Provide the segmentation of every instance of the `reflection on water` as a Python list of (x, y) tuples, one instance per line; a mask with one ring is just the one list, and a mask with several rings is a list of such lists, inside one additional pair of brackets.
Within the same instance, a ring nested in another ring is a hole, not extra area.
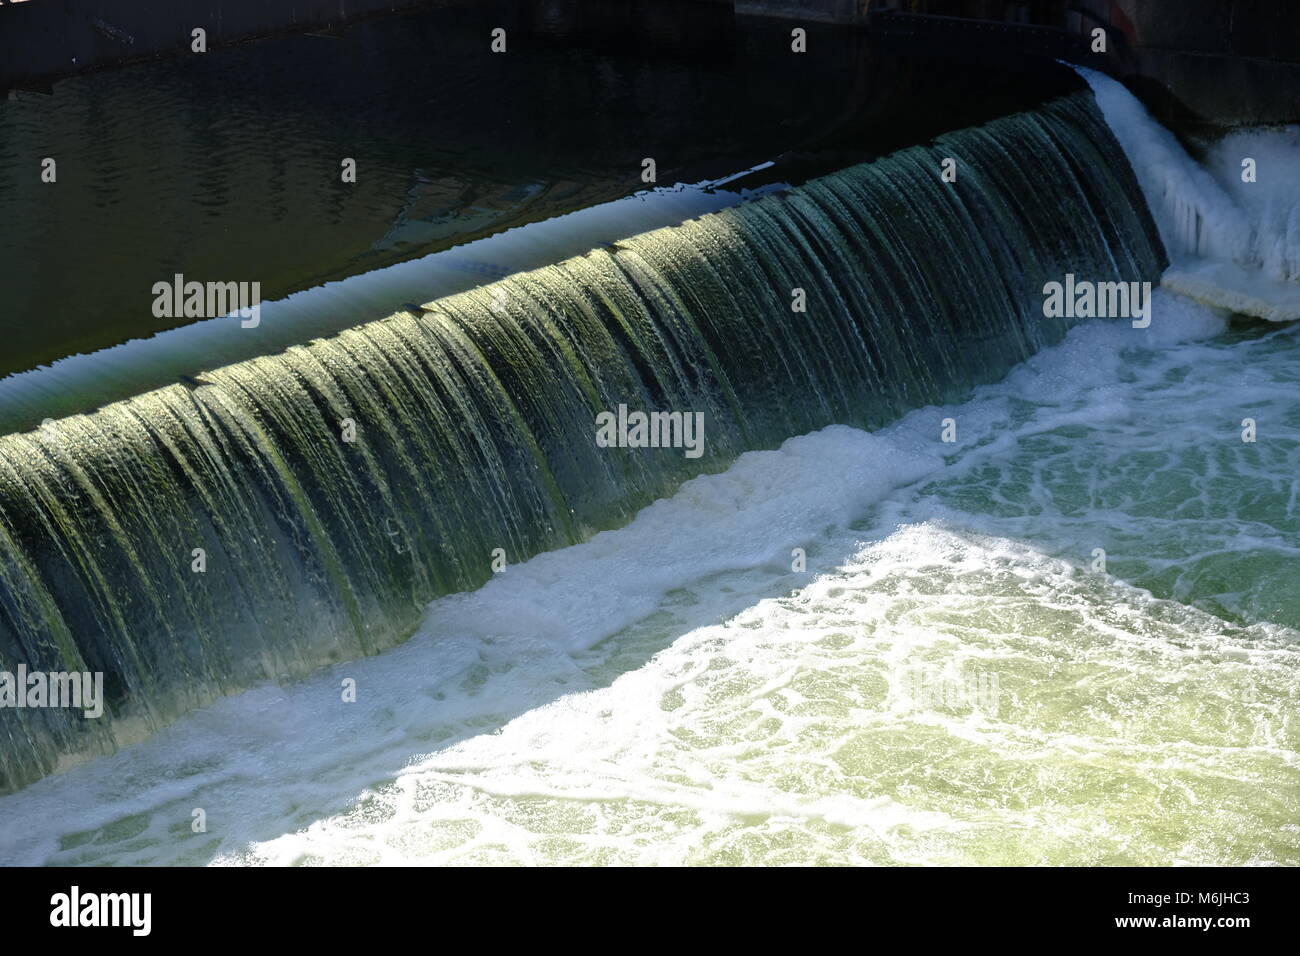
[[(811, 26), (809, 54), (790, 54), (789, 23), (735, 18), (724, 5), (664, 2), (611, 5), (572, 0), (475, 4), (365, 21), (331, 36), (294, 36), (63, 80), (50, 96), (27, 95), (0, 105), (0, 285), (10, 309), (0, 375), (179, 324), (151, 314), (152, 284), (179, 272), (201, 281), (258, 281), (267, 300), (521, 224), (638, 191), (643, 158), (656, 159), (659, 183), (711, 179), (782, 156), (791, 170), (823, 171), (1047, 96), (1076, 81), (1054, 73), (1030, 83), (1006, 73), (885, 56), (864, 33)], [(508, 29), (508, 53), (489, 53), (489, 33), (496, 25)], [(44, 157), (57, 159), (57, 184), (39, 180)], [(357, 183), (341, 183), (341, 160), (357, 160)]]

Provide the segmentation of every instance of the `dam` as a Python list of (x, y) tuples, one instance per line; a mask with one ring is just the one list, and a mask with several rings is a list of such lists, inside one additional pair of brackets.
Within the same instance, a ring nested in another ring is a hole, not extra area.
[[(1141, 214), (1133, 177), (1098, 161), (1110, 133), (1084, 94), (1021, 115), (819, 179), (789, 191), (642, 236), (272, 356), (204, 372), (202, 377), (7, 439), (4, 488), (9, 653), (20, 658), (43, 646), (58, 656), (28, 661), (38, 669), (105, 671), (115, 719), (166, 720), (238, 687), (377, 651), (407, 637), (430, 598), (483, 584), (494, 548), (515, 560), (584, 540), (667, 494), (699, 466), (717, 469), (735, 456), (834, 423), (871, 427), (991, 378), (1064, 333), (1065, 323), (1045, 321), (1039, 303), (1007, 287), (1004, 276), (1014, 269), (1034, 289), (1070, 269), (1120, 279), (1157, 276), (1164, 266), (1152, 222)], [(703, 460), (621, 454), (592, 445), (593, 420), (633, 396), (650, 408), (702, 412), (710, 426)], [(1015, 144), (1033, 144), (1051, 190), (989, 160)], [(29, 754), (7, 750), (10, 780), (48, 769), (53, 741)], [(979, 175), (950, 191), (931, 172), (950, 154)], [(1056, 233), (1059, 259), (1019, 245), (1020, 236)], [(945, 282), (954, 262), (980, 263), (983, 271)], [(918, 311), (912, 326), (901, 329), (886, 317), (899, 308)], [(206, 552), (206, 573), (194, 578), (188, 557), (196, 546)], [(343, 421), (356, 422), (361, 439), (342, 443), (337, 431)], [(1063, 201), (1082, 228), (1058, 230)], [(807, 292), (807, 312), (791, 312), (790, 292)], [(98, 548), (93, 569), (76, 557)], [(30, 726), (14, 738), (39, 738)]]
[[(199, 59), (164, 51), (21, 83), (0, 108), (0, 203), (14, 250), (0, 273), (17, 310), (0, 376), (0, 674), (97, 676), (103, 709), (0, 705), (0, 863), (28, 865), (291, 864), (1287, 864), (1299, 861), (1294, 690), (1300, 669), (1295, 320), (1300, 318), (1300, 138), (1267, 95), (1215, 104), (1173, 81), (1153, 87), (1156, 19), (1137, 4), (667, 4), (616, 10), (600, 1), (352, 5), (308, 33), (271, 22), (272, 3)], [(1015, 25), (997, 55), (954, 52), (975, 21)], [(148, 42), (123, 5), (93, 43)], [(1101, 22), (1121, 43), (1099, 58), (1073, 41)], [(241, 293), (189, 309), (187, 283)], [(506, 21), (507, 53), (485, 42)], [(1079, 288), (1110, 290), (1075, 308)]]

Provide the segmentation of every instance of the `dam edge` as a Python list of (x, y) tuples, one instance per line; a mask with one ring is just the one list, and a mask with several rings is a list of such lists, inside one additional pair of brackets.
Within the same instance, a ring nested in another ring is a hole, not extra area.
[[(1217, 127), (1300, 122), (1300, 7), (1276, 8), (1254, 0), (1048, 0), (1041, 2), (926, 0), (904, 4), (896, 0), (679, 0), (683, 3), (728, 9), (738, 16), (756, 15), (880, 31), (926, 52), (949, 53), (954, 47), (985, 48), (986, 55), (1004, 59), (1053, 56), (1099, 68), (1125, 83), (1163, 124), (1184, 127)], [(203, 30), (205, 51), (279, 34), (328, 32), (362, 20), (436, 6), (453, 6), (458, 0), (302, 0), (252, 5), (183, 0), (161, 10), (146, 0), (85, 0), (81, 3), (59, 3), (54, 0), (8, 0), (0, 5), (0, 90), (48, 92), (64, 77), (156, 58), (192, 54), (195, 30)], [(1099, 25), (1107, 31), (1108, 47), (1103, 56), (1092, 54), (1087, 40)]]

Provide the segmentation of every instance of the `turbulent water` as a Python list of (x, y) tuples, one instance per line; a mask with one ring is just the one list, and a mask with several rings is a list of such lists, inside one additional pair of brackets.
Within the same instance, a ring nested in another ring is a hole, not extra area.
[[(1094, 321), (957, 405), (923, 408), (874, 433), (836, 425), (742, 457), (724, 473), (696, 478), (622, 528), (512, 567), (475, 592), (434, 601), (413, 641), (381, 656), (337, 666), (296, 684), (255, 690), (189, 716), (149, 741), (3, 798), (0, 861), (33, 863), (878, 863), (1223, 864), (1300, 863), (1300, 572), (1295, 467), (1300, 458), (1300, 330), (1230, 329), (1202, 308), (1158, 295), (1151, 329)], [(1256, 443), (1241, 441), (1241, 418), (1260, 422)], [(358, 702), (341, 704), (339, 686), (355, 679)], [(957, 422), (957, 442), (941, 441), (942, 419)], [(194, 809), (206, 811), (206, 833), (193, 833)], [(792, 571), (794, 548), (806, 550), (806, 570)]]
[[(622, 524), (693, 475), (722, 468), (741, 453), (834, 423), (872, 427), (990, 380), (1066, 332), (1064, 320), (1043, 318), (1040, 289), (1070, 271), (1100, 280), (1154, 279), (1163, 265), (1153, 224), (1091, 96), (1084, 92), (760, 199), (273, 355), (206, 372), (195, 379), (0, 440), (0, 664), (33, 670), (104, 672), (111, 714), (90, 726), (64, 710), (0, 710), (0, 785), (20, 785), (65, 765), (70, 755), (112, 750), (226, 694), (388, 648), (413, 632), (429, 599), (484, 584), (495, 554), (512, 563)], [(705, 453), (596, 447), (594, 418), (621, 405), (704, 415)], [(947, 157), (957, 161), (955, 184), (938, 176)]]
[[(1069, 329), (1042, 319), (1039, 288), (1070, 270), (1091, 278), (1156, 278), (1163, 264), (1137, 190), (1090, 101), (1074, 98), (807, 187), (437, 304), (439, 314), (406, 315), (57, 426), (80, 435), (71, 452), (41, 432), (7, 446), (7, 475), (44, 476), (35, 499), (59, 533), (90, 548), (80, 576), (43, 565), (42, 587), (75, 580), (122, 630), (99, 645), (139, 654), (153, 682), (132, 683), (114, 734), (294, 664), (306, 669), (332, 647), (338, 663), (208, 703), (137, 744), (0, 797), (0, 863), (541, 864), (1300, 864), (1300, 326), (1241, 322), (1169, 292), (1157, 292), (1150, 328), (1097, 320)], [(694, 464), (677, 450), (595, 459), (591, 414), (628, 397), (707, 412), (707, 456)], [(176, 568), (137, 543), (183, 540), (175, 514), (211, 514), (217, 566), (233, 557), (243, 576), (201, 605), (188, 586), (189, 544)], [(4, 499), (1, 580), (12, 596), (35, 564), (14, 563), (12, 497)], [(346, 412), (385, 440), (346, 451), (333, 429)], [(59, 466), (89, 504), (76, 515), (56, 509)], [(939, 183), (938, 159), (960, 156), (960, 190)], [(488, 577), (489, 548), (508, 548), (509, 567)], [(806, 286), (810, 312), (790, 314), (788, 291)], [(31, 622), (66, 604), (18, 603)], [(416, 636), (373, 657), (358, 653), (397, 641), (407, 620)]]
[(1173, 134), (1153, 121), (1141, 103), (1120, 83), (1093, 70), (1078, 69), (1094, 89), (1099, 105), (1135, 171), (1172, 263), (1162, 279), (1164, 286), (1204, 304), (1279, 322), (1300, 319), (1300, 126), (1237, 130), (1205, 145), (1206, 161), (1203, 167), (1187, 155)]

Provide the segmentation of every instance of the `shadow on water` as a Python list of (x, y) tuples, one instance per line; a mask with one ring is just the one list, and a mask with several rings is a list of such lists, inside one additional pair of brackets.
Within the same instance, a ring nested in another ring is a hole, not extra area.
[[(642, 190), (642, 160), (655, 159), (659, 183), (709, 181), (775, 158), (784, 162), (771, 176), (793, 181), (1034, 104), (1078, 85), (1068, 70), (1038, 67), (1030, 84), (1022, 73), (889, 55), (864, 33), (810, 25), (810, 55), (790, 53), (788, 23), (734, 17), (724, 4), (535, 2), (480, 3), (367, 20), (327, 36), (282, 36), (220, 50), (64, 79), (50, 96), (27, 95), (0, 105), (0, 212), (7, 254), (0, 258), (0, 287), (18, 321), (8, 324), (0, 376), (190, 322), (154, 315), (152, 286), (179, 273), (197, 281), (260, 282), (265, 301)], [(507, 55), (488, 53), (489, 31), (499, 24), (511, 37)], [(45, 157), (57, 159), (57, 184), (40, 181)], [(341, 182), (342, 159), (356, 159), (357, 182)]]

